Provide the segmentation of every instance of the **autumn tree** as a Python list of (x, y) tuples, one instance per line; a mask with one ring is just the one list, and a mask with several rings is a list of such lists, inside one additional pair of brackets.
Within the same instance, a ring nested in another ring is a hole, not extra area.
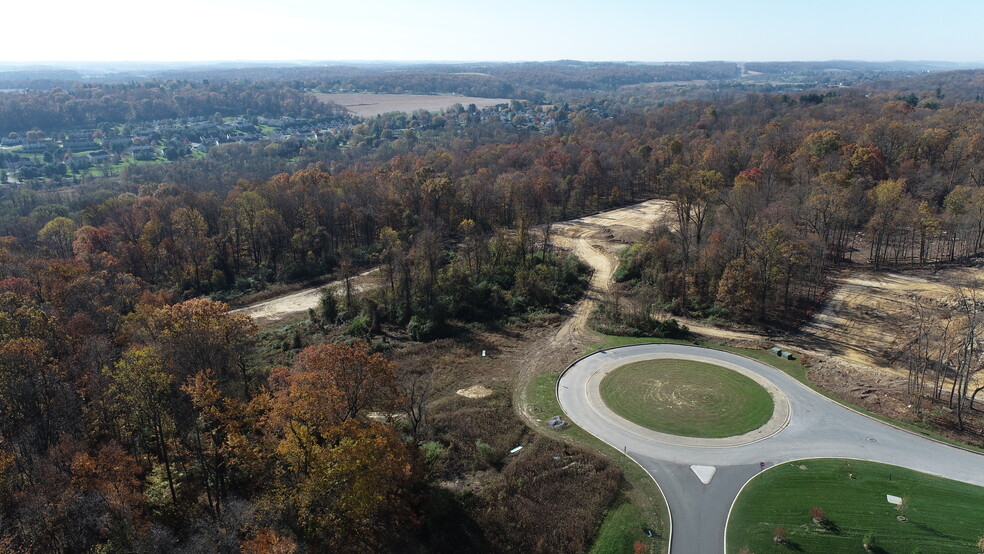
[(249, 352), (258, 329), (249, 314), (230, 313), (226, 304), (206, 299), (195, 299), (160, 308), (141, 304), (128, 319), (128, 328), (137, 341), (155, 346), (174, 369), (180, 381), (207, 369), (213, 370), (222, 383), (226, 383), (238, 372), (244, 394), (248, 395), (250, 384), (248, 369)]
[(309, 347), (298, 354), (290, 371), (276, 373), (272, 381), (271, 411), (265, 422), (273, 439), (276, 464), (283, 468), (279, 479), (270, 491), (271, 499), (283, 513), (292, 515), (291, 523), (306, 539), (321, 541), (345, 538), (339, 545), (345, 551), (373, 550), (394, 537), (394, 530), (406, 525), (407, 510), (414, 501), (410, 492), (419, 475), (413, 453), (392, 428), (358, 418), (369, 406), (392, 406), (395, 381), (395, 366), (379, 355), (370, 353), (366, 344), (354, 345), (318, 345)]
[(295, 356), (290, 387), (285, 391), (294, 412), (298, 417), (309, 418), (312, 425), (322, 425), (354, 418), (371, 406), (386, 407), (394, 400), (396, 371), (394, 365), (378, 353), (371, 353), (367, 344), (357, 343), (353, 345), (314, 345), (303, 350)]
[(138, 444), (143, 444), (158, 457), (164, 468), (171, 501), (177, 504), (176, 480), (171, 442), (176, 432), (173, 418), (170, 411), (174, 376), (166, 370), (164, 360), (158, 352), (148, 346), (128, 350), (118, 362), (106, 370), (113, 382), (111, 392), (121, 406), (121, 424)]
[(58, 257), (67, 258), (72, 255), (72, 245), (78, 225), (72, 220), (66, 217), (56, 217), (47, 223), (38, 233), (38, 240), (47, 247), (52, 254)]

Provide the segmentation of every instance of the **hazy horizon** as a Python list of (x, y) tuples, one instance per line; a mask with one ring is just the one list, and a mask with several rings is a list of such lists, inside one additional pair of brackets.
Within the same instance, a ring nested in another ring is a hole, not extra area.
[[(371, 0), (359, 3), (323, 3), (312, 0), (284, 0), (275, 4), (258, 0), (175, 0), (167, 5), (135, 5), (125, 0), (107, 0), (99, 6), (56, 0), (41, 13), (31, 4), (15, 3), (5, 9), (5, 42), (19, 47), (6, 49), (4, 62), (38, 63), (203, 62), (321, 62), (329, 59), (350, 62), (499, 61), (542, 61), (568, 59), (587, 61), (795, 61), (857, 60), (869, 61), (944, 60), (960, 63), (984, 61), (984, 52), (977, 38), (977, 23), (984, 19), (984, 3), (942, 0), (931, 7), (910, 0), (859, 2), (832, 0), (821, 9), (773, 0), (742, 4), (719, 0), (688, 2), (624, 0), (599, 5), (585, 0), (547, 0), (534, 4), (510, 0), (484, 5), (466, 5), (445, 0), (409, 4), (395, 0)], [(33, 23), (44, 17), (43, 34)]]
[[(347, 67), (368, 69), (377, 68), (384, 70), (412, 69), (416, 66), (488, 65), (521, 63), (562, 63), (567, 61), (579, 63), (659, 65), (682, 65), (704, 62), (695, 60), (665, 61), (609, 60), (568, 60), (528, 60), (503, 61), (499, 60), (173, 60), (147, 61), (133, 60), (75, 61), (44, 60), (24, 62), (0, 61), (0, 75), (19, 72), (51, 72), (62, 71), (75, 72), (83, 78), (105, 78), (120, 75), (131, 78), (175, 71), (204, 71), (243, 70), (271, 68), (316, 68)], [(820, 64), (813, 69), (822, 68), (824, 63), (830, 63), (830, 70), (847, 69), (835, 67), (839, 64), (870, 64), (870, 69), (913, 71), (947, 71), (977, 69), (984, 68), (984, 61), (966, 62), (956, 62), (948, 60), (792, 60), (712, 60), (712, 62), (742, 64), (761, 63)]]

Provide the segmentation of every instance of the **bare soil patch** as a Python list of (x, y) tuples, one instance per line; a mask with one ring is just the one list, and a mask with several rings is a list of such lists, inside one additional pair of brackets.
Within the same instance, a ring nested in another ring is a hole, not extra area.
[(980, 268), (950, 268), (934, 272), (928, 270), (902, 273), (860, 271), (845, 273), (838, 279), (823, 310), (790, 341), (802, 349), (824, 356), (834, 356), (848, 363), (871, 367), (899, 375), (901, 370), (896, 363), (898, 345), (905, 340), (911, 318), (911, 306), (917, 297), (923, 300), (940, 315), (954, 308), (958, 299), (955, 287), (968, 287), (976, 280), (984, 280), (984, 271)]
[(351, 93), (314, 93), (319, 100), (339, 104), (354, 114), (362, 117), (379, 115), (390, 112), (411, 112), (421, 109), (429, 111), (442, 111), (456, 104), (460, 104), (466, 107), (470, 104), (474, 104), (480, 109), (504, 103), (509, 103), (510, 99), (443, 95), (391, 94)]
[(911, 337), (913, 322), (911, 307), (917, 299), (933, 317), (945, 318), (958, 306), (960, 287), (972, 287), (975, 282), (984, 278), (984, 269), (977, 267), (960, 267), (936, 271), (876, 272), (870, 270), (845, 272), (836, 281), (825, 306), (797, 335), (786, 338), (781, 342), (808, 354), (809, 380), (839, 400), (862, 407), (874, 413), (933, 430), (948, 438), (978, 446), (984, 445), (984, 421), (979, 412), (970, 414), (965, 430), (958, 429), (954, 412), (943, 403), (934, 403), (928, 398), (924, 399), (921, 412), (916, 412), (913, 398), (907, 391), (907, 372), (900, 357), (902, 347)]
[[(231, 311), (247, 313), (252, 316), (259, 324), (270, 323), (280, 321), (292, 315), (305, 312), (317, 306), (323, 293), (328, 290), (344, 290), (345, 280), (336, 280), (321, 286), (304, 289), (300, 291), (260, 302)], [(378, 268), (374, 268), (350, 278), (350, 284), (353, 293), (358, 293), (380, 286), (381, 278)]]
[(493, 394), (494, 391), (482, 385), (473, 385), (473, 386), (457, 390), (455, 394), (468, 398), (478, 399), (487, 397)]

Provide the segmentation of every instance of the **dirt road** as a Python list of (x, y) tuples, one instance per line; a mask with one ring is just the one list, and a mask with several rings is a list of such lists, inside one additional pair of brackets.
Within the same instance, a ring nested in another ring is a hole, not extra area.
[[(256, 303), (233, 311), (250, 314), (258, 323), (279, 321), (291, 315), (305, 312), (316, 307), (324, 291), (331, 289), (339, 290), (344, 287), (344, 280), (337, 280), (321, 286), (306, 289), (287, 295)], [(374, 268), (350, 278), (350, 282), (353, 292), (361, 292), (379, 285), (379, 268)]]
[[(575, 306), (572, 317), (565, 323), (554, 338), (554, 342), (575, 343), (584, 336), (587, 326), (587, 320), (594, 302), (611, 288), (611, 278), (616, 267), (616, 254), (620, 248), (642, 239), (649, 228), (656, 222), (670, 222), (672, 205), (668, 200), (652, 200), (642, 203), (577, 219), (554, 224), (551, 228), (551, 241), (555, 246), (574, 252), (593, 269), (589, 294)], [(317, 287), (310, 288), (234, 310), (252, 315), (259, 322), (274, 322), (316, 307), (323, 292), (328, 289), (340, 289), (345, 281), (339, 280)], [(379, 269), (375, 268), (353, 277), (351, 281), (354, 292), (361, 292), (380, 284)]]
[(667, 200), (654, 199), (638, 204), (577, 219), (554, 224), (551, 229), (552, 241), (555, 246), (572, 252), (592, 268), (592, 273), (588, 293), (575, 306), (570, 317), (551, 340), (554, 345), (575, 345), (581, 343), (587, 334), (587, 321), (595, 303), (611, 290), (613, 274), (617, 266), (617, 253), (619, 249), (642, 239), (647, 231), (656, 223), (669, 224), (672, 216), (672, 203)]
[[(655, 199), (638, 204), (578, 219), (555, 224), (551, 229), (553, 244), (574, 253), (593, 269), (588, 293), (574, 308), (571, 318), (567, 320), (554, 338), (555, 343), (575, 343), (586, 335), (587, 321), (593, 307), (612, 287), (612, 278), (617, 267), (617, 253), (621, 248), (642, 240), (647, 232), (656, 224), (662, 224), (674, 229), (676, 221), (672, 201)], [(760, 334), (712, 327), (689, 320), (680, 319), (695, 333), (718, 339), (745, 341), (759, 341), (766, 337)]]

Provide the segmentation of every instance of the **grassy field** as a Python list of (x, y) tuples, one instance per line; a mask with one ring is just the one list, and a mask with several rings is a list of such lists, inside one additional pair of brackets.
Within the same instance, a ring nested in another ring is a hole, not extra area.
[[(762, 473), (747, 485), (735, 504), (728, 527), (727, 541), (729, 554), (746, 547), (751, 552), (772, 552), (778, 548), (773, 539), (777, 527), (783, 527), (787, 534), (786, 544), (777, 549), (805, 552), (862, 552), (863, 536), (870, 534), (875, 537), (876, 552), (975, 553), (980, 551), (976, 544), (984, 532), (984, 488), (878, 463), (851, 460), (823, 459), (787, 463)], [(901, 512), (886, 500), (886, 494), (907, 499), (908, 508)], [(813, 522), (810, 511), (814, 506), (824, 510), (827, 523), (818, 525)], [(908, 521), (899, 521), (898, 515), (903, 515)]]
[(751, 379), (734, 371), (716, 365), (688, 360), (658, 359), (627, 364), (609, 373), (601, 382), (601, 395), (606, 404), (618, 415), (652, 430), (677, 435), (708, 438), (716, 438), (740, 435), (762, 426), (771, 418), (774, 407), (773, 400), (767, 391)]
[(359, 116), (373, 116), (395, 111), (408, 113), (421, 109), (432, 111), (441, 111), (456, 104), (460, 104), (466, 107), (470, 104), (475, 104), (479, 109), (504, 103), (508, 104), (510, 100), (503, 98), (486, 98), (448, 95), (383, 94), (367, 93), (315, 93), (319, 100), (333, 102), (343, 106), (353, 113)]

